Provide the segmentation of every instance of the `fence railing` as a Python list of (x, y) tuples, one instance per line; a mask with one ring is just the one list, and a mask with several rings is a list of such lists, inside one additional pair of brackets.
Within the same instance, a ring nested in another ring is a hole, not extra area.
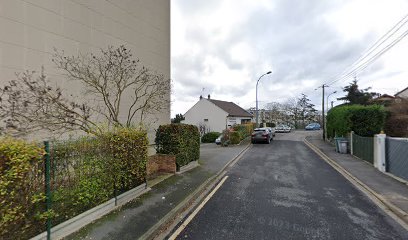
[(352, 140), (353, 148), (353, 155), (370, 163), (373, 164), (374, 160), (374, 138), (372, 137), (362, 137), (351, 132), (353, 141)]
[(386, 149), (385, 153), (386, 159), (386, 171), (391, 173), (396, 176), (408, 180), (408, 139), (397, 138), (393, 138), (387, 137), (386, 140)]
[[(8, 239), (28, 239), (47, 230), (49, 236), (51, 228), (100, 204), (112, 199), (116, 199), (119, 195), (144, 183), (146, 179), (147, 146), (140, 145), (138, 140), (123, 141), (114, 144), (110, 138), (83, 138), (72, 141), (58, 141), (44, 142), (44, 148), (46, 152), (43, 162), (31, 167), (40, 169), (41, 174), (30, 174), (30, 192), (43, 194), (45, 190), (45, 201), (36, 201), (32, 208), (37, 211), (30, 211), (25, 217), (25, 221), (37, 224), (30, 224), (28, 229), (12, 232)], [(47, 214), (46, 220), (38, 221), (38, 214)], [(21, 193), (23, 199), (25, 193)]]

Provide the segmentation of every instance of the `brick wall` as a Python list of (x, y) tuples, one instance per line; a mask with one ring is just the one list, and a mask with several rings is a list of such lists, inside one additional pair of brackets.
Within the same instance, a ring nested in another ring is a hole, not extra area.
[(149, 179), (163, 173), (175, 173), (176, 171), (176, 157), (173, 155), (156, 154), (149, 157), (147, 165), (147, 178)]

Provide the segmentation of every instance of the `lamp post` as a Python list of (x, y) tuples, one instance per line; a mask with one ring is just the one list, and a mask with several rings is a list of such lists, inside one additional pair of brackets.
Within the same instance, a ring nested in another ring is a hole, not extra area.
[(266, 75), (271, 73), (273, 72), (269, 71), (261, 75), (257, 81), (256, 86), (256, 127), (259, 127), (258, 118), (259, 118), (258, 115), (259, 115), (258, 110), (258, 84), (261, 78)]
[[(327, 139), (327, 121), (324, 121), (324, 134), (325, 138), (323, 139)], [(331, 93), (327, 96), (326, 102), (327, 106), (326, 105), (326, 110), (328, 113), (328, 105), (329, 97), (333, 94), (337, 93), (337, 91), (335, 91)]]

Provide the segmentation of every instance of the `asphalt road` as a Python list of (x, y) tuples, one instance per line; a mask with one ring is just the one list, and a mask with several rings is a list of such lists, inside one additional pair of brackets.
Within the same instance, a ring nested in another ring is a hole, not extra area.
[[(408, 239), (408, 233), (344, 178), (321, 159), (301, 141), (306, 134), (311, 134), (302, 131), (285, 134), (279, 134), (271, 144), (255, 144), (233, 168), (228, 171), (228, 178), (221, 187), (180, 234), (177, 239), (360, 239)], [(319, 131), (312, 134), (320, 134)]]

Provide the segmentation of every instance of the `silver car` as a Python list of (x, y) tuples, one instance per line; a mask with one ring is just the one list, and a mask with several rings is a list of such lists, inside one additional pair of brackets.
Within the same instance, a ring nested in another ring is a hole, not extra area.
[(266, 127), (268, 130), (269, 128), (269, 130), (272, 134), (272, 135), (274, 138), (276, 134), (274, 133), (276, 132), (275, 128), (270, 127)]
[(271, 131), (267, 128), (256, 128), (251, 135), (251, 141), (252, 143), (261, 142), (265, 142), (269, 144), (273, 139), (273, 136)]
[(290, 127), (286, 125), (280, 124), (281, 125), (276, 126), (275, 130), (277, 131), (275, 132), (286, 133), (287, 133), (291, 131), (291, 128)]

